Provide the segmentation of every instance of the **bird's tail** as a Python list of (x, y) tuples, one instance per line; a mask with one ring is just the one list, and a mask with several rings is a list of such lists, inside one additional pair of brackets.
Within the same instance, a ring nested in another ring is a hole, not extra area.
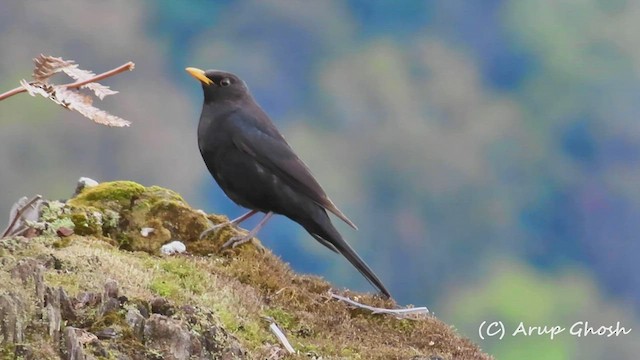
[(340, 253), (374, 286), (384, 295), (389, 298), (391, 297), (390, 293), (381, 281), (364, 261), (360, 257), (356, 252), (342, 237), (332, 223), (326, 212), (323, 209), (317, 212), (313, 218), (304, 220), (298, 222), (318, 241), (333, 251)]

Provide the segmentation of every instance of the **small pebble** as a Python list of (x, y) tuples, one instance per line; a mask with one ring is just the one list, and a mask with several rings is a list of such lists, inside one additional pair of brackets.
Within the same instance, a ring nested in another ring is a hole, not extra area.
[(158, 297), (153, 299), (150, 303), (151, 308), (151, 312), (155, 314), (159, 314), (167, 316), (171, 316), (175, 314), (175, 309), (173, 305), (166, 299), (161, 297)]
[(140, 232), (141, 236), (146, 237), (147, 237), (154, 232), (155, 232), (155, 229), (150, 227), (145, 227), (140, 230)]
[(91, 188), (96, 186), (100, 183), (90, 178), (86, 177), (80, 177), (77, 182), (76, 188), (74, 192), (74, 197), (80, 194), (83, 190), (87, 188)]
[(186, 250), (186, 245), (180, 241), (173, 241), (167, 244), (166, 244), (161, 247), (161, 253), (165, 255), (170, 255), (178, 253), (184, 253)]
[(118, 335), (117, 331), (113, 328), (108, 328), (102, 329), (95, 333), (98, 339), (105, 340), (116, 338)]
[(67, 237), (73, 234), (74, 232), (74, 230), (66, 227), (60, 227), (57, 231), (57, 235), (61, 237)]
[(84, 185), (84, 187), (94, 187), (100, 184), (97, 181), (87, 177), (80, 177), (78, 181), (78, 183), (80, 183)]

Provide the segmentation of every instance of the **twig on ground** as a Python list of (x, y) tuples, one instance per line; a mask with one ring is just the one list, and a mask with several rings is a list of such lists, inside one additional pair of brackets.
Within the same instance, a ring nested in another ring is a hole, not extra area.
[(331, 297), (338, 300), (343, 301), (347, 303), (356, 307), (371, 311), (374, 314), (381, 314), (379, 313), (394, 315), (394, 316), (403, 317), (408, 315), (419, 314), (428, 314), (429, 310), (425, 307), (421, 307), (398, 309), (392, 309), (380, 308), (374, 307), (357, 302), (346, 297), (331, 293)]
[(286, 336), (283, 332), (278, 326), (273, 318), (265, 316), (262, 318), (270, 323), (269, 329), (271, 331), (290, 354), (295, 354), (296, 352), (295, 350), (288, 340)]

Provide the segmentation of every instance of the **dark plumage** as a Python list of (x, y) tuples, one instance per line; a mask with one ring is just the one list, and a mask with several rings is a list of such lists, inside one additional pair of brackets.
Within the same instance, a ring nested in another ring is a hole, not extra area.
[(281, 214), (300, 224), (318, 241), (333, 251), (340, 253), (386, 296), (391, 295), (375, 274), (342, 237), (333, 225), (326, 211), (330, 211), (352, 227), (357, 228), (333, 203), (312, 175), (309, 169), (297, 156), (266, 114), (253, 98), (244, 82), (232, 73), (214, 70), (204, 71), (187, 67), (188, 72), (202, 83), (204, 102), (198, 128), (198, 145), (207, 168), (227, 196), (236, 203), (252, 211), (231, 222), (237, 224), (259, 211), (267, 214), (261, 223), (245, 237), (231, 240), (230, 243), (242, 243), (255, 235), (272, 213)]

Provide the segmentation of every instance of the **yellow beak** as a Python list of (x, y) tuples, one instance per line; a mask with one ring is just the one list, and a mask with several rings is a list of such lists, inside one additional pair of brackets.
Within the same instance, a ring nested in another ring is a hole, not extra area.
[(206, 76), (204, 71), (200, 69), (192, 67), (187, 67), (185, 70), (192, 76), (203, 83), (207, 85), (209, 85), (213, 83), (213, 81)]

